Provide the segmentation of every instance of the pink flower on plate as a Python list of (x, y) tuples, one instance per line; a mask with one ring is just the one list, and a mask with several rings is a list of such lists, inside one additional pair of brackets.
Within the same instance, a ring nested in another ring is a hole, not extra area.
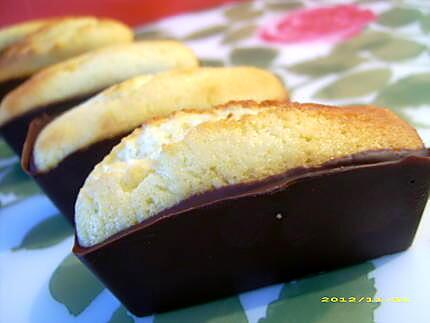
[(362, 29), (376, 18), (375, 14), (370, 10), (361, 8), (355, 5), (339, 5), (335, 6), (295, 10), (275, 21), (261, 28), (259, 35), (263, 40), (268, 42), (289, 43), (293, 43), (317, 41), (335, 42), (351, 38), (355, 35), (360, 33)]

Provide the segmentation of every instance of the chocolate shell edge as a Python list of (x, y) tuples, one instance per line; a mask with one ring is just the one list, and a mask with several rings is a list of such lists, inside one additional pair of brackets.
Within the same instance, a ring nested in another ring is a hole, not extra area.
[(0, 132), (3, 136), (5, 140), (18, 156), (22, 156), (24, 146), (28, 130), (32, 121), (39, 118), (46, 120), (46, 116), (54, 117), (66, 111), (83, 102), (94, 95), (96, 94), (94, 93), (50, 104), (46, 106), (35, 108), (9, 121), (0, 127)]
[(74, 206), (80, 189), (84, 183), (86, 178), (97, 163), (99, 163), (122, 138), (129, 133), (129, 132), (98, 142), (88, 147), (79, 150), (67, 157), (54, 168), (45, 172), (40, 172), (34, 164), (33, 159), (33, 152), (34, 144), (40, 131), (51, 121), (53, 117), (45, 114), (36, 118), (30, 123), (21, 158), (21, 165), (25, 172), (31, 176), (70, 223), (74, 226)]
[(233, 192), (227, 199), (217, 192), (209, 198), (201, 197), (199, 201), (187, 201), (114, 236), (92, 247), (82, 249), (76, 239), (73, 251), (120, 300), (134, 315), (141, 316), (196, 304), (276, 283), (290, 281), (304, 276), (345, 266), (404, 250), (411, 245), (429, 194), (430, 182), (430, 159), (428, 150), (411, 152), (399, 152), (392, 154), (374, 152), (327, 163), (321, 167), (297, 171), (241, 192)]

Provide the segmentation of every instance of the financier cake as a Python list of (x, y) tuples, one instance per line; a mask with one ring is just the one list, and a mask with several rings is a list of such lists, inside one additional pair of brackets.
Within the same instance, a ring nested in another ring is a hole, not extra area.
[(50, 18), (44, 19), (34, 20), (23, 22), (8, 26), (0, 29), (0, 52), (7, 47), (12, 44), (22, 39), (28, 35), (38, 30), (42, 27), (53, 21), (56, 18)]
[[(250, 67), (234, 67), (230, 68), (194, 68), (168, 71), (153, 75), (138, 76), (105, 90), (98, 95), (66, 112), (48, 123), (42, 119), (34, 121), (30, 127), (22, 158), (23, 167), (33, 176), (57, 206), (69, 219), (73, 219), (75, 201), (80, 187), (91, 170), (119, 141), (148, 119), (163, 116), (186, 107), (195, 106), (205, 109), (233, 100), (252, 99), (258, 101), (271, 100), (283, 100), (287, 98), (287, 94), (280, 81), (271, 73), (261, 69)], [(59, 188), (58, 181), (63, 183)]]
[[(4, 50), (13, 44), (18, 42), (30, 34), (35, 32), (50, 23), (52, 23), (52, 19), (33, 20), (5, 27), (0, 29), (0, 58)], [(0, 82), (0, 99), (12, 89), (21, 83), (26, 78), (17, 78), (19, 79), (4, 80)]]
[(40, 71), (5, 96), (0, 106), (0, 130), (7, 141), (20, 156), (29, 124), (34, 118), (43, 114), (57, 115), (86, 100), (107, 87), (126, 80), (137, 75), (150, 74), (177, 68), (188, 68), (198, 66), (198, 62), (193, 52), (187, 47), (179, 42), (173, 41), (142, 41), (138, 42), (118, 44), (97, 49), (53, 65)]
[(430, 181), (430, 161), (428, 152), (414, 129), (387, 109), (370, 106), (335, 107), (310, 104), (241, 101), (202, 111), (197, 104), (193, 110), (177, 112), (166, 117), (152, 119), (123, 139), (91, 172), (79, 193), (75, 209), (76, 239), (74, 251), (101, 279), (132, 313), (142, 315), (188, 305), (341, 266), (402, 250), (410, 245), (428, 196)]
[(85, 16), (83, 17), (75, 17), (55, 18), (24, 23), (0, 29), (0, 99), (12, 89), (21, 83), (32, 74), (43, 68), (66, 59), (100, 47), (117, 43), (133, 41), (133, 34), (130, 28), (115, 20)]

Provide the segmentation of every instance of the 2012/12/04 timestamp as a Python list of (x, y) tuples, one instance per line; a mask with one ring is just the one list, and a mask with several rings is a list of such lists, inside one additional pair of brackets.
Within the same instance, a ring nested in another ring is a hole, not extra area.
[(325, 296), (320, 298), (320, 302), (323, 303), (379, 303), (384, 302), (403, 303), (407, 303), (410, 301), (409, 298), (403, 297), (388, 297), (384, 298), (380, 297), (372, 297), (360, 296), (354, 297), (356, 296), (346, 297), (338, 297), (334, 296), (330, 297), (329, 296)]

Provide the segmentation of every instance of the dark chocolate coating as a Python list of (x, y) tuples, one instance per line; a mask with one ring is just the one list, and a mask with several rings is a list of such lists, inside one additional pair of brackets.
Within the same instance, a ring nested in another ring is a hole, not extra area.
[(19, 79), (7, 80), (9, 81), (0, 82), (0, 101), (11, 91), (25, 81), (28, 78), (17, 78)]
[[(16, 79), (3, 82), (0, 82), (0, 103), (6, 95), (11, 91), (17, 87), (24, 82), (28, 78), (18, 78), (20, 79)], [(12, 145), (6, 137), (8, 137), (8, 135), (3, 133), (3, 129), (6, 125), (2, 126), (0, 126), (0, 134), (2, 134), (8, 144), (15, 150), (13, 147), (15, 145)]]
[(68, 220), (72, 224), (74, 224), (74, 207), (80, 189), (83, 185), (86, 179), (96, 164), (98, 164), (125, 135), (129, 134), (129, 132), (94, 144), (86, 148), (80, 150), (67, 157), (54, 168), (46, 172), (39, 172), (33, 163), (33, 147), (39, 133), (50, 121), (51, 117), (44, 115), (32, 121), (29, 128), (22, 155), (21, 164), (23, 169), (34, 179), (44, 192)]
[(161, 312), (208, 301), (275, 283), (284, 282), (311, 274), (352, 264), (407, 249), (412, 242), (429, 194), (430, 182), (430, 159), (428, 151), (423, 150), (404, 157), (382, 151), (378, 162), (377, 151), (368, 159), (363, 153), (340, 162), (332, 161), (319, 168), (294, 170), (260, 183), (220, 189), (194, 197), (92, 247), (82, 248), (76, 239), (73, 251), (105, 284), (132, 313), (138, 316)]
[(26, 138), (29, 125), (32, 120), (43, 115), (56, 116), (83, 102), (95, 94), (91, 94), (59, 102), (33, 109), (30, 111), (11, 120), (2, 126), (0, 128), (0, 132), (8, 144), (15, 152), (18, 156), (22, 155), (23, 146)]

